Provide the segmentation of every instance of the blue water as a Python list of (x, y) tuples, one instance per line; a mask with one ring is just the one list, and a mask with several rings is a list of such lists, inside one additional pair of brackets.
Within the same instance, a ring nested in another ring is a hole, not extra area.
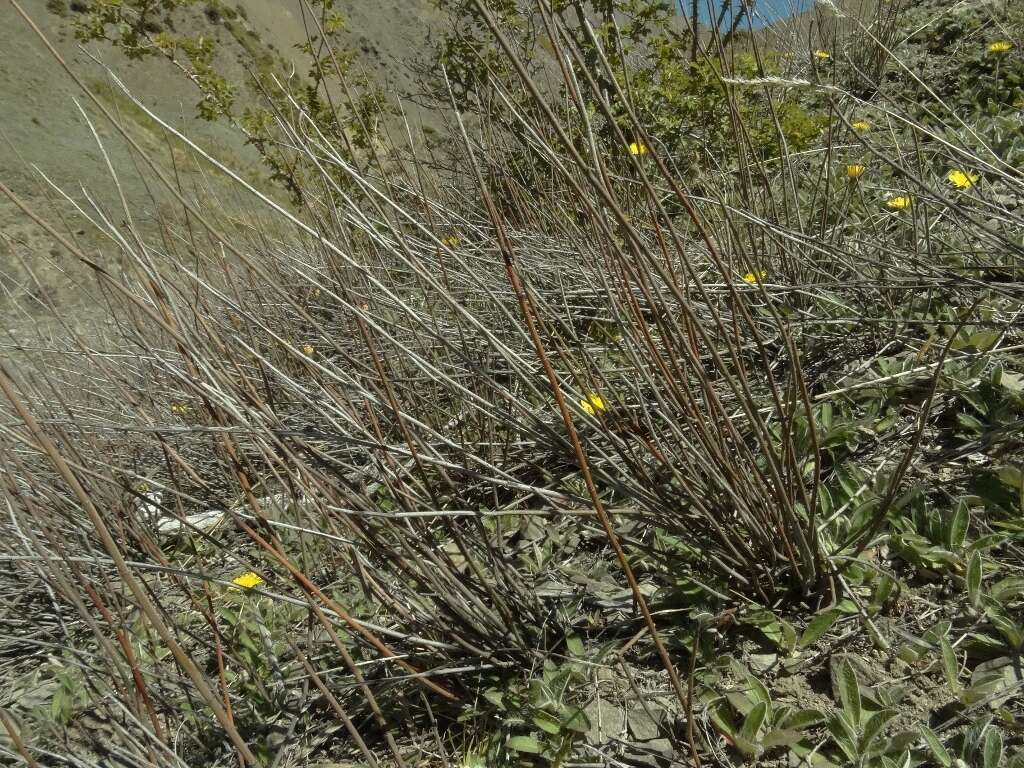
[[(815, 0), (756, 0), (748, 3), (753, 9), (751, 16), (754, 28), (761, 28), (797, 14), (810, 10)], [(712, 26), (719, 15), (723, 0), (699, 0), (699, 20), (703, 25)], [(741, 7), (739, 0), (730, 0), (731, 6), (726, 12), (721, 25), (725, 30), (730, 28), (735, 14)], [(689, 15), (691, 7), (691, 0), (678, 0), (681, 12)], [(748, 22), (744, 18), (740, 28), (748, 29)]]

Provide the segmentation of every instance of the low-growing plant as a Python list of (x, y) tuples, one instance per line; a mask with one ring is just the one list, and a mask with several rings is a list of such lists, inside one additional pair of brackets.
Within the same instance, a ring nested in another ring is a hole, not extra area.
[(835, 678), (841, 706), (828, 719), (828, 728), (833, 740), (850, 764), (862, 766), (908, 765), (910, 760), (910, 748), (919, 737), (917, 733), (910, 731), (887, 736), (887, 726), (898, 714), (892, 708), (869, 709), (864, 706), (860, 682), (852, 664), (845, 659), (837, 666)]
[(715, 688), (705, 689), (702, 696), (712, 722), (718, 731), (727, 737), (731, 744), (745, 760), (759, 760), (767, 753), (779, 750), (801, 751), (805, 754), (812, 750), (813, 743), (804, 731), (823, 722), (827, 715), (816, 709), (798, 709), (790, 705), (773, 702), (768, 688), (735, 659), (729, 659), (731, 676), (737, 681), (736, 687), (726, 687), (723, 680), (715, 680)]
[[(0, 193), (97, 277), (111, 322), (101, 339), (41, 343), (18, 368), (0, 361), (0, 473), (6, 506), (0, 525), (3, 664), (36, 665), (40, 652), (67, 651), (40, 679), (45, 707), (0, 692), (5, 759), (155, 766), (438, 763), (535, 764), (747, 761), (902, 767), (921, 762), (923, 741), (987, 768), (1019, 748), (1020, 579), (1024, 482), (1019, 465), (1021, 176), (988, 140), (1007, 108), (958, 110), (933, 88), (924, 107), (894, 85), (922, 78), (887, 47), (907, 38), (819, 4), (825, 28), (808, 51), (772, 33), (706, 39), (674, 29), (664, 2), (471, 2), (454, 4), (451, 44), (432, 84), (452, 130), (394, 151), (380, 140), (374, 83), (338, 104), (328, 98), (358, 80), (336, 52), (342, 30), (329, 2), (315, 3), (303, 61), (315, 70), (292, 93), (281, 87), (239, 119), (234, 92), (199, 82), (211, 112), (242, 121), (294, 205), (266, 194), (112, 78), (110, 100), (86, 88), (90, 106), (129, 147), (147, 181), (172, 200), (150, 233), (137, 215), (74, 209), (118, 254), (116, 273), (48, 216), (1, 184)], [(217, 77), (216, 49), (151, 28), (142, 11), (188, 12), (186, 5), (132, 2), (92, 5), (93, 31), (133, 53), (189, 57), (188, 75)], [(127, 105), (250, 201), (232, 215), (172, 173), (110, 111)], [(658, 711), (647, 736), (609, 737), (589, 721), (587, 706), (611, 699)], [(880, 78), (851, 92), (865, 58)], [(833, 680), (834, 709), (820, 683)]]
[[(563, 764), (572, 752), (573, 746), (591, 727), (584, 709), (572, 701), (574, 692), (587, 678), (571, 660), (560, 665), (546, 659), (540, 674), (525, 681), (517, 677), (499, 678), (488, 676), (483, 682), (480, 701), (469, 711), (460, 716), (461, 721), (472, 721), (481, 735), (475, 751), (488, 765), (501, 766), (545, 765), (556, 766)], [(582, 653), (579, 637), (571, 637), (570, 646)]]

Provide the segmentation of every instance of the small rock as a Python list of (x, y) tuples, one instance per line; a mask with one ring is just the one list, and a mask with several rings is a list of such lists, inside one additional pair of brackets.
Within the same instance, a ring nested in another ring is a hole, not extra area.
[(175, 518), (166, 518), (159, 521), (157, 525), (158, 532), (169, 535), (175, 535), (181, 532), (183, 528), (191, 531), (195, 529), (202, 531), (211, 530), (223, 521), (225, 513), (221, 510), (210, 510), (190, 515), (184, 518), (187, 524), (183, 526), (182, 522)]
[[(637, 708), (629, 711), (627, 715), (627, 722), (629, 730), (634, 739), (645, 742), (657, 740), (661, 733), (660, 721), (653, 718), (642, 708)], [(651, 709), (655, 714), (659, 713), (657, 709)]]

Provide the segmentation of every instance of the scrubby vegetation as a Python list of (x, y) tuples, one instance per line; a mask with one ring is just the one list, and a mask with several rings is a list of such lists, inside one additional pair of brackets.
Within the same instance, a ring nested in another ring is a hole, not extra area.
[[(331, 2), (311, 4), (310, 74), (299, 89), (254, 67), (265, 106), (239, 115), (217, 73), (215, 52), (167, 36), (179, 3), (93, 2), (76, 14), (82, 33), (145, 53), (187, 53), (209, 118), (236, 120), (252, 134), (291, 208), (235, 177), (253, 212), (239, 221), (181, 186), (139, 146), (140, 168), (181, 203), (152, 239), (133, 228), (131, 211), (80, 211), (123, 259), (123, 273), (95, 270), (115, 323), (109, 338), (36, 352), (35, 366), (1, 367), (3, 694), (4, 757), (31, 765), (493, 766), (698, 765), (1024, 766), (1024, 450), (1024, 336), (1022, 332), (1024, 9), (1013, 3), (821, 3), (790, 38), (781, 30), (692, 34), (665, 2), (442, 1), (452, 23), (432, 54), (431, 91), (451, 130), (400, 142), (387, 133), (399, 110), (372, 89), (346, 90), (353, 62), (330, 46)], [(174, 144), (229, 175), (231, 169), (162, 121)], [(57, 221), (45, 224), (70, 252), (94, 264)]]

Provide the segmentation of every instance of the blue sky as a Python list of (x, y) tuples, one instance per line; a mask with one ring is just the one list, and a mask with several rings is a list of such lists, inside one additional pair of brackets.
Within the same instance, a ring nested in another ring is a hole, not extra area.
[[(756, 0), (754, 4), (754, 27), (761, 27), (787, 17), (794, 14), (809, 10), (813, 5), (813, 0)], [(699, 0), (701, 22), (708, 25), (712, 24), (721, 6), (721, 0)], [(691, 0), (679, 0), (679, 4), (685, 12), (689, 13)], [(731, 16), (728, 11), (722, 26), (728, 28), (731, 23)], [(731, 0), (733, 12), (738, 11), (740, 4), (739, 0)], [(709, 1), (713, 10), (711, 15), (708, 11)], [(743, 21), (744, 29), (747, 21)]]

